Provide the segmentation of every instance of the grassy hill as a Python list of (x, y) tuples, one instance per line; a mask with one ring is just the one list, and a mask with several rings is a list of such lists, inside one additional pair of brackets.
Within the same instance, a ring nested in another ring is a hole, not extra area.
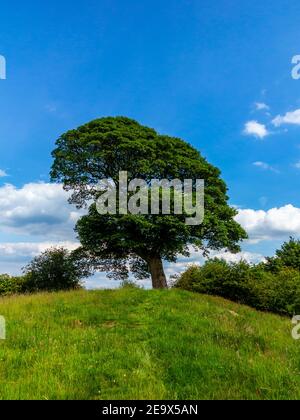
[(1, 298), (0, 303), (0, 314), (7, 318), (7, 340), (0, 342), (0, 399), (238, 399), (300, 399), (300, 343), (291, 339), (291, 323), (289, 319), (263, 313), (220, 299), (176, 290), (166, 291), (149, 291), (124, 289), (113, 291), (86, 291)]

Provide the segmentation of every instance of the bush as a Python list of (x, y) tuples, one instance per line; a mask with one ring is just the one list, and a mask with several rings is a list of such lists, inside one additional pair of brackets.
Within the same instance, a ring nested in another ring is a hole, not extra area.
[(280, 268), (274, 273), (264, 269), (263, 265), (251, 266), (247, 262), (243, 261), (236, 263), (228, 263), (223, 260), (213, 259), (206, 262), (202, 267), (196, 266), (192, 266), (184, 273), (179, 278), (175, 284), (175, 287), (195, 292), (219, 296), (223, 297), (242, 304), (246, 304), (260, 310), (269, 311), (276, 313), (292, 315), (296, 313), (300, 313), (300, 272), (296, 269), (285, 267)]
[(244, 261), (235, 264), (233, 263), (228, 264), (225, 260), (214, 259), (212, 260), (208, 260), (202, 267), (194, 266), (188, 269), (177, 281), (176, 286), (201, 293), (216, 295), (228, 298), (243, 303), (249, 300), (249, 293), (251, 277), (251, 267)]
[(132, 280), (126, 279), (124, 279), (120, 284), (120, 289), (141, 289), (142, 287)]
[(269, 279), (263, 283), (263, 287), (259, 292), (262, 300), (264, 297), (265, 303), (265, 308), (261, 308), (272, 312), (292, 315), (300, 313), (300, 273), (298, 270), (286, 267), (282, 267), (277, 273), (273, 273), (272, 275), (265, 273), (265, 278)]
[(300, 271), (300, 241), (290, 237), (289, 241), (284, 243), (280, 249), (276, 251), (275, 257), (266, 257), (265, 269), (272, 272), (278, 272), (282, 268), (286, 267), (294, 269)]
[(31, 292), (43, 290), (48, 291), (68, 290), (73, 289), (80, 288), (82, 279), (90, 274), (89, 270), (80, 258), (79, 259), (80, 254), (73, 253), (63, 248), (52, 248), (47, 250), (40, 255), (34, 258), (23, 270), (26, 277), (26, 289)]
[(26, 280), (25, 276), (13, 277), (7, 274), (1, 274), (0, 277), (0, 295), (6, 295), (22, 293), (26, 291)]

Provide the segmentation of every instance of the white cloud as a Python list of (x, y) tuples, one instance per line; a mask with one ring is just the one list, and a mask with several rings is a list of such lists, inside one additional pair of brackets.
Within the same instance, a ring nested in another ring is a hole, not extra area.
[(3, 177), (7, 177), (8, 175), (5, 170), (0, 169), (0, 178)]
[(246, 123), (244, 129), (244, 134), (247, 135), (251, 135), (259, 138), (262, 139), (268, 135), (270, 134), (265, 125), (253, 120)]
[(276, 127), (278, 127), (284, 124), (287, 124), (300, 125), (300, 109), (296, 109), (296, 110), (289, 112), (282, 116), (280, 115), (276, 116), (272, 121), (272, 124)]
[(43, 252), (47, 249), (60, 246), (69, 249), (70, 251), (75, 249), (79, 246), (78, 242), (64, 241), (50, 241), (48, 242), (4, 242), (0, 243), (0, 259), (1, 273), (7, 273), (13, 275), (17, 275), (21, 274), (22, 267), (23, 267), (33, 258)]
[(0, 243), (0, 259), (13, 257), (15, 259), (25, 258), (29, 257), (33, 257), (50, 248), (60, 246), (69, 249), (70, 251), (76, 249), (78, 246), (78, 242), (65, 241), (61, 242), (57, 241), (58, 242), (27, 242), (5, 243)]
[(242, 260), (244, 260), (250, 263), (254, 263), (256, 264), (265, 260), (264, 256), (258, 253), (254, 253), (246, 251), (243, 251), (239, 253), (235, 254), (223, 251), (224, 252), (216, 252), (213, 256), (216, 258), (223, 259), (229, 262), (238, 262)]
[(24, 185), (21, 189), (9, 184), (0, 187), (0, 232), (6, 232), (21, 235), (31, 235), (42, 236), (47, 235), (48, 239), (62, 240), (62, 241), (74, 238), (73, 228), (81, 213), (68, 203), (68, 194), (63, 190), (62, 186), (57, 184), (37, 183), (30, 183)]
[(279, 171), (275, 168), (268, 164), (268, 163), (260, 161), (255, 161), (257, 162), (253, 162), (253, 165), (260, 168), (264, 170), (271, 171), (277, 173), (279, 173)]
[(45, 110), (50, 113), (54, 113), (58, 110), (57, 109), (56, 105), (52, 104), (48, 104), (45, 106)]
[(255, 105), (257, 111), (261, 111), (265, 110), (267, 111), (271, 108), (265, 103), (261, 102), (256, 102)]
[(64, 191), (61, 185), (45, 183), (29, 183), (20, 188), (10, 184), (5, 185), (0, 187), (0, 233), (2, 241), (0, 244), (0, 260), (1, 272), (7, 272), (13, 274), (20, 274), (21, 268), (29, 262), (34, 256), (39, 254), (48, 248), (55, 246), (62, 246), (72, 250), (78, 246), (74, 231), (74, 227), (78, 219), (83, 212), (78, 211), (76, 208), (68, 203), (68, 198), (69, 194)]
[[(105, 273), (100, 272), (85, 280), (84, 284), (87, 289), (93, 289), (91, 290), (100, 289), (115, 289), (119, 287), (121, 283), (121, 281), (120, 280), (116, 280), (110, 279), (107, 277)], [(139, 286), (149, 289), (153, 286), (151, 286), (151, 281), (149, 280), (144, 280), (136, 282)], [(132, 280), (136, 280), (134, 279), (132, 278)]]
[(265, 207), (268, 201), (268, 197), (264, 196), (263, 196), (259, 198), (259, 202), (261, 205), (261, 206)]
[(300, 209), (289, 204), (279, 208), (273, 208), (267, 211), (261, 210), (245, 209), (241, 209), (236, 217), (236, 221), (242, 225), (249, 235), (251, 242), (259, 242), (263, 240), (273, 240), (277, 239), (284, 240), (291, 236), (300, 236)]
[[(165, 264), (165, 272), (168, 278), (174, 275), (179, 275), (185, 271), (189, 266), (196, 265), (203, 265), (207, 258), (203, 257), (202, 253), (199, 251), (194, 251), (190, 250), (190, 257), (179, 257), (177, 263), (169, 263)], [(223, 259), (228, 262), (238, 262), (244, 260), (250, 263), (257, 263), (261, 262), (265, 260), (264, 256), (258, 253), (254, 253), (246, 251), (241, 252), (236, 254), (231, 253), (224, 250), (218, 251), (211, 251), (209, 258), (214, 258)]]
[(298, 169), (300, 169), (300, 161), (296, 162), (293, 166)]

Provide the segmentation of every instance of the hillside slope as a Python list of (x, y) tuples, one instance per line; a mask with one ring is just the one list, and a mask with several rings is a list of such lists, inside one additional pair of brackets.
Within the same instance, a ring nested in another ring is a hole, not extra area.
[(176, 290), (166, 291), (124, 290), (111, 291), (86, 291), (1, 298), (0, 303), (0, 314), (7, 318), (7, 339), (0, 342), (0, 399), (230, 399), (257, 399), (300, 398), (300, 343), (291, 339), (291, 320), (263, 313), (220, 299)]

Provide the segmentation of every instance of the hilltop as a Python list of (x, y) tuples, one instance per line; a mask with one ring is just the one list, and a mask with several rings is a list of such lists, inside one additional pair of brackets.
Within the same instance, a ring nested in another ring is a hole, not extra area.
[(291, 323), (289, 319), (261, 312), (221, 299), (178, 290), (162, 291), (149, 291), (137, 289), (119, 289), (121, 290), (64, 292), (0, 298), (0, 314), (5, 316), (7, 321), (7, 339), (0, 342), (0, 399), (9, 399), (300, 399), (300, 343), (291, 338)]

